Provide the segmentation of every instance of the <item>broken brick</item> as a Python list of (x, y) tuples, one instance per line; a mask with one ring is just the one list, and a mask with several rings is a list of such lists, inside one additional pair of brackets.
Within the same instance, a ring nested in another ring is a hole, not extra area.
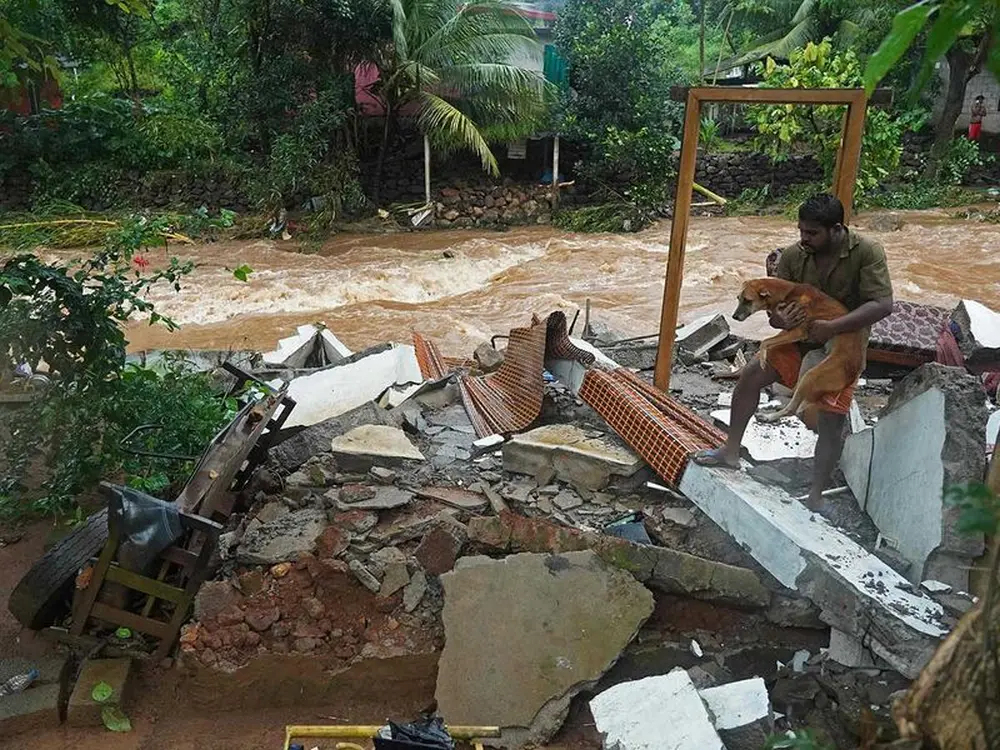
[(459, 538), (454, 529), (438, 526), (428, 532), (424, 537), (414, 554), (417, 559), (427, 572), (437, 576), (452, 570), (463, 545), (463, 540)]
[(320, 558), (334, 558), (339, 556), (347, 549), (350, 544), (350, 534), (342, 528), (335, 526), (328, 526), (320, 535), (316, 541), (317, 552)]

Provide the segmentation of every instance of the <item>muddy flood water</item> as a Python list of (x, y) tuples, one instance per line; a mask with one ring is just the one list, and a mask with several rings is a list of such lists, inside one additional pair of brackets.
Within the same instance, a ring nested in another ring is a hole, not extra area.
[[(445, 231), (375, 235), (342, 235), (326, 242), (318, 252), (305, 253), (293, 242), (250, 241), (171, 247), (170, 251), (200, 264), (178, 294), (166, 286), (150, 295), (158, 310), (182, 325), (175, 334), (136, 321), (129, 332), (132, 349), (167, 348), (269, 349), (303, 323), (323, 322), (354, 350), (388, 340), (409, 342), (412, 329), (435, 338), (446, 355), (461, 356), (491, 336), (528, 323), (533, 312), (543, 316), (559, 308), (571, 316), (591, 298), (594, 320), (634, 336), (657, 331), (669, 241), (668, 221), (636, 235), (575, 235), (544, 226), (502, 232)], [(868, 232), (885, 245), (897, 298), (951, 306), (965, 296), (1000, 310), (1000, 226), (951, 219), (945, 211), (902, 213), (905, 224), (898, 232)], [(687, 245), (680, 321), (713, 311), (731, 313), (742, 281), (763, 275), (765, 254), (798, 238), (794, 223), (781, 217), (693, 218)], [(761, 315), (733, 329), (748, 336), (768, 330)], [(240, 283), (227, 269), (246, 263), (255, 269), (249, 283)], [(865, 232), (866, 216), (860, 215), (854, 223)]]

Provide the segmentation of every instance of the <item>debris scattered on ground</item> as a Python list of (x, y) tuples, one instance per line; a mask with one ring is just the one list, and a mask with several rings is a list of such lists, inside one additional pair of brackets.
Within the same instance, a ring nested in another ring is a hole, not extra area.
[[(690, 445), (719, 444), (712, 418), (726, 422), (733, 386), (719, 381), (737, 371), (754, 345), (732, 335), (723, 316), (710, 316), (681, 330), (670, 399), (647, 384), (656, 349), (655, 338), (624, 340), (598, 328), (595, 344), (568, 338), (561, 313), (514, 332), (504, 353), (484, 342), (468, 359), (450, 361), (417, 336), (414, 346), (388, 344), (353, 354), (326, 328), (305, 325), (263, 357), (266, 377), (288, 382), (299, 405), (269, 446), (267, 460), (242, 488), (220, 541), (220, 553), (181, 633), (177, 663), (193, 673), (232, 674), (268, 657), (308, 654), (337, 671), (377, 660), (441, 653), (436, 700), (448, 723), (503, 726), (502, 747), (544, 742), (561, 727), (574, 695), (601, 688), (589, 705), (607, 748), (759, 748), (770, 731), (817, 725), (837, 738), (865, 705), (887, 724), (890, 701), (917, 674), (957, 617), (974, 605), (968, 578), (954, 573), (982, 549), (955, 535), (954, 519), (940, 503), (940, 487), (954, 479), (981, 477), (988, 433), (981, 379), (956, 368), (929, 366), (898, 385), (872, 377), (858, 387), (843, 468), (849, 492), (830, 496), (829, 518), (809, 511), (795, 499), (808, 489), (816, 436), (793, 418), (774, 426), (752, 422), (745, 441), (750, 461), (737, 473), (689, 464)], [(968, 358), (993, 356), (992, 319), (965, 303)], [(38, 711), (11, 715), (17, 727), (58, 714), (49, 679), (29, 688)], [(775, 387), (760, 403), (778, 405), (788, 394)], [(894, 511), (905, 494), (908, 526)], [(913, 448), (916, 433), (928, 436), (923, 449)]]

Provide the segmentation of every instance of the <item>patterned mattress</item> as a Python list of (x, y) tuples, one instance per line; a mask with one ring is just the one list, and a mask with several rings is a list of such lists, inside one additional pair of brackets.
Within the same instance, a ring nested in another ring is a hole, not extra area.
[(872, 326), (868, 355), (869, 360), (905, 365), (915, 366), (936, 360), (938, 337), (949, 322), (951, 311), (939, 307), (904, 301), (895, 301), (891, 315)]

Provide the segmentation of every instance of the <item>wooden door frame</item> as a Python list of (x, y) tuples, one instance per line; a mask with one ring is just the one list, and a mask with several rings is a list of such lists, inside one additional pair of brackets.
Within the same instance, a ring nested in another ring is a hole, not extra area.
[[(845, 223), (850, 220), (868, 100), (864, 89), (768, 89), (752, 87), (679, 87), (672, 90), (672, 99), (686, 101), (683, 136), (681, 147), (660, 324), (659, 342), (653, 383), (665, 393), (669, 389), (671, 366), (683, 277), (684, 254), (690, 217), (702, 104), (708, 102), (772, 104), (846, 105), (833, 181), (832, 191), (845, 206)], [(882, 89), (875, 92), (871, 101), (881, 103), (891, 100), (891, 91)]]

